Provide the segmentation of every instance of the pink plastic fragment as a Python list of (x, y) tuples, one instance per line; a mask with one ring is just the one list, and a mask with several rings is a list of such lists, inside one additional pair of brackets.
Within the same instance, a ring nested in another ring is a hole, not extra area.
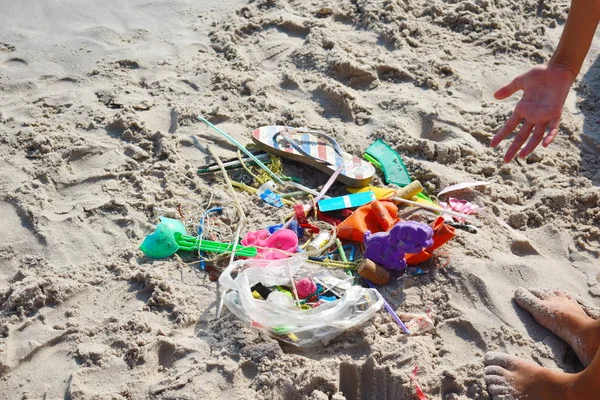
[[(472, 214), (476, 214), (482, 209), (478, 205), (468, 202), (468, 201), (449, 197), (447, 202), (440, 201), (439, 204), (442, 208), (453, 211), (468, 215)], [(465, 219), (454, 216), (454, 218), (459, 222)]]
[(419, 400), (427, 400), (426, 396), (420, 387), (417, 381), (416, 382), (416, 378), (418, 371), (418, 365), (415, 365), (415, 366), (412, 373), (411, 379), (413, 382), (417, 396)]
[(241, 242), (245, 246), (255, 246), (258, 250), (258, 255), (253, 259), (258, 260), (275, 260), (289, 257), (297, 251), (298, 242), (298, 238), (292, 230), (286, 229), (281, 229), (270, 235), (267, 230), (263, 230), (248, 232), (247, 234)]
[(430, 314), (430, 312), (426, 313), (404, 313), (399, 316), (405, 323), (406, 327), (410, 330), (412, 334), (419, 334), (427, 332), (435, 328), (435, 326)]
[(317, 286), (313, 281), (308, 278), (304, 278), (295, 282), (295, 284), (298, 296), (300, 299), (304, 299), (308, 297), (317, 291)]

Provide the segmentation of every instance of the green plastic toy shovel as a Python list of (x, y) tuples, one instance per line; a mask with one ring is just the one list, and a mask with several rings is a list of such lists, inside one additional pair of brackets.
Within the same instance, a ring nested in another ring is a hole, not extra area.
[[(167, 258), (174, 254), (179, 250), (192, 251), (202, 250), (207, 252), (222, 253), (230, 252), (233, 248), (233, 244), (202, 240), (195, 237), (186, 235), (185, 226), (179, 221), (171, 218), (161, 217), (161, 222), (158, 224), (154, 233), (147, 235), (140, 247), (143, 253), (150, 258)], [(257, 249), (254, 247), (236, 246), (235, 255), (246, 257), (252, 257), (257, 255)]]

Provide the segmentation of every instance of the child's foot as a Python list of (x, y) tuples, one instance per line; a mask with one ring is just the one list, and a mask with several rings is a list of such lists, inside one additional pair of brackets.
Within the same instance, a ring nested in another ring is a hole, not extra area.
[(488, 391), (494, 400), (511, 400), (516, 399), (539, 400), (566, 400), (574, 397), (572, 392), (576, 377), (575, 375), (543, 368), (531, 362), (503, 353), (489, 352), (484, 356), (484, 379), (487, 385)]
[(597, 334), (599, 322), (591, 318), (572, 297), (558, 291), (518, 288), (515, 293), (514, 299), (520, 307), (530, 312), (537, 322), (551, 331), (572, 347), (583, 365), (587, 367), (591, 362), (600, 344), (600, 338)]

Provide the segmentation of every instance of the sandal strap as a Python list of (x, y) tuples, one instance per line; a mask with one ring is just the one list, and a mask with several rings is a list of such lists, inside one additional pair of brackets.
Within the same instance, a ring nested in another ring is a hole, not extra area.
[[(273, 137), (275, 143), (277, 143), (275, 137), (279, 135), (295, 150), (302, 155), (316, 160), (327, 165), (332, 165), (332, 163), (328, 161), (312, 155), (303, 150), (300, 143), (298, 142), (290, 136), (291, 131), (287, 128), (285, 128), (277, 132)], [(335, 152), (341, 157), (343, 157), (343, 153), (340, 146), (334, 138), (321, 131), (313, 131), (309, 130), (293, 129), (293, 133), (308, 133), (312, 135), (325, 140), (329, 142), (332, 146)]]

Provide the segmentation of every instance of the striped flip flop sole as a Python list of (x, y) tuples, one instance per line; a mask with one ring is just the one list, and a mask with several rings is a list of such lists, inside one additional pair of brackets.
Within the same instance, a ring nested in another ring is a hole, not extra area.
[[(333, 174), (340, 165), (344, 166), (337, 180), (349, 186), (356, 187), (363, 187), (369, 185), (375, 176), (375, 168), (369, 163), (360, 158), (344, 152), (338, 154), (331, 143), (309, 132), (303, 132), (304, 128), (294, 128), (282, 126), (265, 126), (255, 129), (252, 133), (252, 138), (256, 145), (263, 150), (281, 157), (286, 158), (312, 166), (329, 175)], [(311, 158), (298, 152), (289, 143), (279, 132), (287, 128), (288, 134), (303, 151), (311, 156)], [(319, 162), (323, 160), (329, 163)]]

